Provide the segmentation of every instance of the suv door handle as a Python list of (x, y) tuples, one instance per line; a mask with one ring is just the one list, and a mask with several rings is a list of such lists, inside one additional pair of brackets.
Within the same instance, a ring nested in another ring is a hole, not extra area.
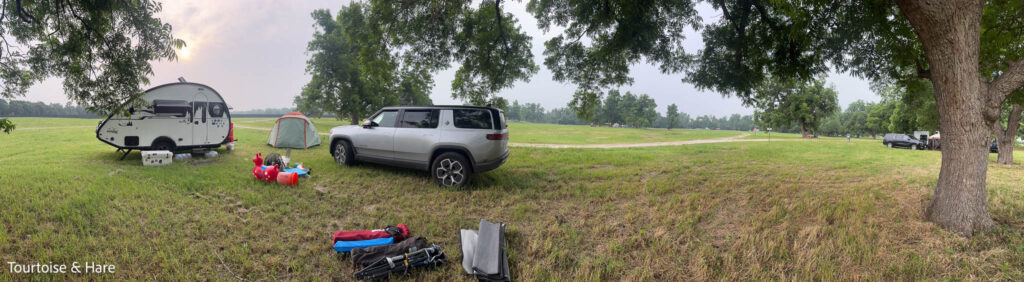
[(195, 121), (194, 124), (198, 125), (199, 123), (199, 121)]

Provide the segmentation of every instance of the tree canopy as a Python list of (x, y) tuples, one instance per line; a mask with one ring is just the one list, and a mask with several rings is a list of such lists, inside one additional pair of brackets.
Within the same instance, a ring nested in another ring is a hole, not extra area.
[(317, 26), (313, 40), (309, 42), (308, 49), (312, 55), (307, 62), (307, 72), (311, 74), (311, 80), (303, 88), (300, 96), (296, 98), (297, 107), (302, 111), (319, 115), (323, 113), (334, 113), (338, 118), (347, 117), (353, 125), (380, 107), (401, 104), (429, 104), (429, 90), (433, 87), (432, 77), (423, 69), (401, 63), (391, 52), (382, 27), (376, 25), (370, 17), (370, 9), (358, 1), (342, 8), (334, 18), (328, 10), (318, 9), (311, 13)]
[(401, 56), (405, 64), (432, 72), (449, 68), (452, 63), (458, 63), (459, 67), (452, 83), (452, 97), (478, 105), (499, 102), (494, 95), (500, 90), (510, 87), (517, 81), (528, 81), (539, 69), (533, 62), (531, 37), (521, 30), (518, 20), (511, 14), (503, 12), (502, 0), (483, 0), (475, 9), (469, 0), (446, 1), (442, 0), (401, 0), (397, 1), (383, 0), (370, 0), (369, 5), (373, 24), (382, 28), (385, 36), (393, 51)]
[(675, 104), (670, 104), (667, 109), (666, 117), (665, 117), (667, 122), (666, 127), (667, 129), (671, 129), (676, 127), (678, 122), (679, 117), (678, 108)]
[[(149, 83), (147, 76), (152, 75), (151, 61), (165, 59), (176, 60), (174, 49), (183, 47), (185, 43), (171, 35), (171, 26), (153, 16), (161, 10), (161, 5), (154, 0), (117, 1), (3, 0), (0, 12), (0, 97), (9, 99), (24, 95), (30, 86), (51, 77), (62, 77), (64, 90), (71, 101), (101, 115), (106, 115), (118, 110), (121, 104), (141, 95), (143, 86)], [(8, 131), (10, 122), (4, 121), (0, 128)]]
[(691, 57), (682, 49), (685, 27), (699, 28), (700, 18), (695, 9), (693, 1), (665, 1), (531, 0), (526, 9), (534, 14), (541, 29), (548, 30), (554, 26), (565, 27), (564, 31), (545, 43), (544, 64), (551, 70), (556, 81), (569, 82), (578, 86), (569, 105), (582, 118), (591, 119), (604, 90), (633, 82), (629, 74), (630, 65), (645, 61), (659, 63), (662, 71), (668, 73), (679, 72)]
[(777, 128), (793, 123), (797, 123), (803, 136), (808, 136), (819, 128), (821, 121), (835, 113), (838, 109), (837, 92), (831, 87), (826, 87), (823, 80), (819, 79), (806, 83), (788, 80), (778, 80), (774, 79), (755, 90), (758, 110), (754, 114), (756, 120), (761, 124)]
[[(690, 60), (669, 60), (647, 59), (661, 65), (663, 72), (686, 72), (684, 80), (702, 89), (714, 90), (726, 96), (735, 96), (748, 105), (759, 104), (754, 91), (774, 78), (808, 81), (833, 69), (877, 81), (898, 81), (910, 78), (929, 80), (932, 84), (943, 140), (943, 162), (934, 196), (926, 216), (931, 220), (960, 234), (969, 235), (994, 224), (987, 211), (984, 188), (987, 168), (984, 147), (992, 126), (1000, 117), (1001, 104), (1024, 84), (1024, 60), (1018, 58), (1019, 40), (996, 41), (989, 47), (979, 47), (989, 28), (1023, 30), (1017, 26), (1023, 12), (1020, 1), (953, 0), (943, 1), (887, 0), (848, 1), (820, 0), (803, 1), (715, 0), (710, 3), (723, 14), (717, 21), (700, 26), (705, 46)], [(616, 9), (603, 9), (599, 1), (573, 1), (561, 2), (532, 0), (530, 9), (543, 25), (554, 23), (566, 28), (565, 37), (555, 37), (547, 47), (559, 47), (558, 41), (585, 35), (598, 46), (603, 42), (615, 42), (609, 30), (641, 36), (624, 45), (642, 47), (639, 52), (629, 48), (565, 48), (552, 54), (592, 54), (608, 58), (637, 58), (636, 54), (649, 54), (662, 38), (674, 39), (679, 31), (676, 25), (658, 25), (652, 20), (638, 26), (618, 19), (649, 19), (672, 14), (673, 9), (627, 9), (628, 14)], [(692, 1), (635, 1), (617, 6), (655, 7), (680, 7), (675, 11), (692, 9)], [(575, 60), (572, 67), (582, 70), (599, 68), (603, 61)], [(676, 50), (670, 58), (688, 58), (686, 53)], [(676, 15), (678, 20), (698, 22), (696, 18)], [(627, 70), (614, 73), (628, 74), (628, 64), (618, 64)], [(986, 55), (1003, 51), (1017, 55)], [(558, 56), (549, 55), (548, 60), (559, 61)], [(569, 58), (589, 58), (583, 55), (576, 55)], [(996, 30), (992, 36), (1002, 38)], [(621, 78), (613, 81), (629, 82)]]

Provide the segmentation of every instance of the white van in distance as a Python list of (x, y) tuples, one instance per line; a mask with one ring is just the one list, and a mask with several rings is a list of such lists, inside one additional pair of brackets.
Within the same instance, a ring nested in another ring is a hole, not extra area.
[(158, 150), (177, 151), (198, 148), (215, 148), (233, 141), (229, 137), (233, 126), (228, 107), (220, 94), (208, 86), (197, 83), (191, 83), (179, 78), (180, 82), (157, 86), (146, 91), (141, 98), (146, 106), (142, 108), (130, 107), (128, 101), (122, 107), (129, 107), (127, 116), (116, 112), (100, 122), (96, 130), (96, 135), (99, 140), (119, 149), (129, 150)]

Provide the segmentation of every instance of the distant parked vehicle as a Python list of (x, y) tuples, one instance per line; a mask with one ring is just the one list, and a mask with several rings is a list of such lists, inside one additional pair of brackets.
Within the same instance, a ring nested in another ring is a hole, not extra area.
[(990, 153), (998, 153), (998, 144), (997, 140), (992, 140), (990, 147)]
[(925, 144), (921, 141), (904, 134), (889, 133), (884, 136), (882, 143), (890, 148), (908, 148), (914, 150), (921, 149), (925, 149)]
[(502, 165), (510, 155), (507, 146), (509, 133), (503, 111), (492, 107), (456, 106), (404, 106), (400, 107), (384, 107), (360, 126), (339, 126), (330, 130), (331, 153), (337, 163), (352, 166), (357, 160), (429, 171), (437, 184), (444, 186), (462, 186), (468, 183), (471, 175), (495, 169)]

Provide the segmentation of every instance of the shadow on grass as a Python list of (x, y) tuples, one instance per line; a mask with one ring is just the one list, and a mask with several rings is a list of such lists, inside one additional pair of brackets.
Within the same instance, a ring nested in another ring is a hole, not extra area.
[[(516, 170), (500, 167), (496, 169), (478, 174), (473, 174), (469, 184), (463, 187), (443, 187), (436, 185), (431, 185), (439, 189), (467, 191), (502, 188), (508, 190), (521, 190), (537, 186), (532, 182), (532, 178), (529, 174)], [(403, 177), (418, 178), (426, 180), (433, 184), (432, 174), (428, 171), (364, 162), (360, 162), (355, 167), (363, 169), (374, 170), (378, 173), (387, 174), (387, 177)]]

